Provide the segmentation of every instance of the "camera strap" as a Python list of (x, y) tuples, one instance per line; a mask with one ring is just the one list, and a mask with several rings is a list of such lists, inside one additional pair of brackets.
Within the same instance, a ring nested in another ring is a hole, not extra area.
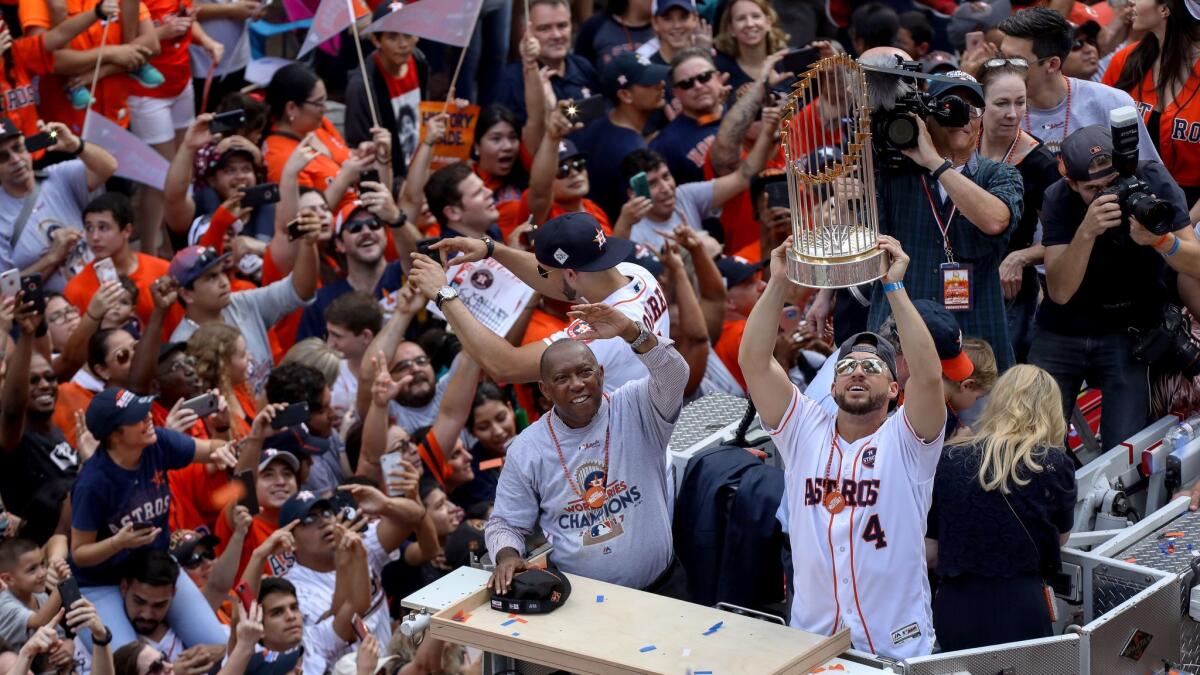
[(956, 213), (957, 208), (956, 205), (952, 205), (947, 218), (943, 221), (936, 202), (932, 196), (932, 193), (924, 176), (921, 176), (921, 182), (931, 208), (932, 213), (943, 239), (944, 252), (947, 262), (954, 263), (952, 247), (948, 237), (948, 229)]

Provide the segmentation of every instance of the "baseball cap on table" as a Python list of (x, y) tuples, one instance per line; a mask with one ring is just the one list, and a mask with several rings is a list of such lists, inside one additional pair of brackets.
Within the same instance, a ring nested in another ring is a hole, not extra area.
[(175, 279), (181, 286), (188, 287), (207, 272), (213, 268), (224, 263), (232, 254), (228, 252), (218, 255), (212, 247), (193, 245), (180, 250), (173, 257), (168, 268), (168, 275)]
[(271, 651), (257, 652), (252, 656), (245, 670), (245, 675), (287, 675), (295, 669), (304, 653), (304, 647), (302, 646), (286, 652), (275, 652)]
[(537, 229), (534, 238), (535, 255), (538, 263), (546, 267), (592, 272), (609, 269), (626, 260), (634, 248), (633, 242), (626, 239), (607, 236), (598, 221), (590, 214), (583, 212), (571, 212), (553, 218)]
[(204, 533), (190, 530), (176, 530), (171, 533), (169, 552), (176, 561), (185, 566), (189, 563), (197, 547), (205, 546), (215, 553), (216, 548), (221, 542), (220, 538), (212, 534)]
[(15, 123), (10, 119), (6, 117), (0, 117), (0, 142), (6, 141), (12, 137), (22, 135), (22, 133)]
[(854, 352), (861, 352), (873, 354), (882, 359), (889, 369), (893, 380), (897, 379), (896, 353), (894, 347), (887, 339), (873, 332), (861, 332), (852, 336), (841, 344), (837, 357), (839, 361)]
[(502, 595), (492, 591), (490, 603), (493, 610), (522, 614), (542, 614), (551, 612), (564, 604), (570, 595), (571, 585), (566, 576), (553, 565), (549, 565), (546, 569), (530, 569), (518, 573), (513, 578), (508, 592)]
[(952, 45), (958, 50), (964, 50), (967, 34), (975, 31), (986, 32), (996, 27), (1006, 18), (1012, 14), (1012, 6), (1010, 0), (994, 0), (990, 2), (965, 2), (956, 9), (950, 19), (947, 29), (947, 34)]
[(1112, 162), (1113, 146), (1110, 131), (1105, 125), (1091, 125), (1074, 131), (1062, 142), (1060, 153), (1060, 171), (1068, 178), (1078, 181), (1089, 181), (1103, 178), (1115, 172), (1116, 168)]
[(942, 365), (943, 374), (952, 381), (960, 382), (970, 377), (974, 370), (974, 366), (968, 355), (962, 349), (962, 335), (960, 327), (951, 312), (937, 302), (927, 299), (914, 300), (914, 305), (930, 333)]
[(87, 428), (97, 440), (103, 441), (113, 432), (123, 426), (143, 422), (149, 414), (154, 397), (150, 396), (140, 396), (126, 389), (117, 387), (108, 387), (93, 398), (87, 407), (85, 418)]
[(942, 77), (951, 78), (958, 82), (930, 81), (927, 88), (928, 95), (940, 97), (952, 93), (962, 96), (967, 95), (969, 101), (974, 105), (981, 107), (985, 105), (982, 87), (974, 77), (963, 71), (955, 70), (942, 74)]
[(724, 280), (727, 289), (734, 287), (753, 278), (762, 268), (763, 263), (752, 263), (742, 257), (733, 255), (722, 255), (716, 261), (716, 265)]
[(309, 490), (301, 490), (286, 501), (280, 509), (279, 524), (281, 528), (310, 514), (313, 509), (319, 507), (330, 510), (334, 509), (329, 499), (322, 498)]
[(654, 0), (652, 4), (652, 16), (663, 16), (672, 8), (677, 7), (681, 8), (690, 13), (695, 14), (699, 12), (693, 0)]
[(670, 71), (669, 67), (665, 65), (653, 64), (647, 57), (630, 52), (626, 52), (614, 57), (603, 69), (603, 81), (606, 91), (613, 95), (618, 90), (634, 85), (653, 86), (665, 83)]

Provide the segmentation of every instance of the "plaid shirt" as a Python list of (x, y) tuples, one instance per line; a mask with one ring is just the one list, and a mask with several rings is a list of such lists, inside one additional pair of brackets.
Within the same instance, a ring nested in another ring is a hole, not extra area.
[[(971, 310), (953, 312), (965, 336), (984, 338), (992, 346), (1000, 373), (1015, 362), (1007, 327), (1004, 299), (998, 271), (1004, 255), (1009, 237), (1021, 215), (1023, 198), (1022, 180), (1017, 168), (980, 157), (976, 153), (962, 172), (975, 183), (1004, 202), (1010, 212), (1009, 227), (1001, 235), (988, 235), (982, 232), (959, 211), (955, 211), (947, 235), (955, 262), (971, 264), (971, 291), (973, 306)], [(953, 205), (949, 199), (941, 203), (939, 191), (927, 172), (909, 170), (882, 174), (877, 181), (877, 201), (881, 206), (879, 220), (881, 233), (895, 237), (911, 259), (904, 281), (909, 297), (942, 301), (942, 276), (940, 265), (946, 262), (943, 239), (921, 179), (928, 181), (929, 193), (938, 206), (939, 218), (946, 219)], [(868, 326), (875, 331), (891, 312), (880, 284), (874, 284)]]

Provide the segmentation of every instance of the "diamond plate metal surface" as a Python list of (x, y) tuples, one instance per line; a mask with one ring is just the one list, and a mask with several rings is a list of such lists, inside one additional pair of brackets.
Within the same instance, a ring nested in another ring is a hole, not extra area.
[(748, 403), (747, 399), (722, 393), (714, 393), (705, 396), (687, 405), (682, 409), (669, 443), (668, 450), (680, 453), (730, 424), (739, 422), (745, 413)]
[[(1149, 673), (1161, 666), (1163, 658), (1178, 662), (1180, 654), (1179, 578), (1172, 576), (1154, 580), (1146, 592), (1120, 611), (1102, 616), (1083, 628), (1085, 656), (1088, 672), (1097, 674), (1120, 673)], [(1137, 661), (1122, 656), (1121, 652), (1137, 630), (1150, 636), (1148, 648)], [(1110, 587), (1112, 593), (1121, 593), (1132, 585), (1127, 581)], [(1097, 589), (1113, 581), (1109, 578), (1093, 578)], [(1096, 577), (1102, 576), (1098, 568)]]
[(1065, 635), (1045, 639), (1006, 644), (992, 648), (960, 651), (906, 660), (904, 671), (905, 675), (944, 675), (954, 673), (974, 673), (987, 674), (1008, 672), (1020, 674), (1044, 673), (1058, 675), (1078, 675), (1080, 671), (1080, 640), (1078, 635)]

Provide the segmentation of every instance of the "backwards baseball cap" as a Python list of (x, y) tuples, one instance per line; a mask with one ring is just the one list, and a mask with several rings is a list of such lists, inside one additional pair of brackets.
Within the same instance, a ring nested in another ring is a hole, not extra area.
[(523, 571), (513, 577), (509, 590), (504, 595), (492, 591), (490, 603), (493, 610), (522, 614), (542, 614), (551, 612), (564, 604), (570, 595), (571, 589), (570, 582), (564, 574), (551, 564), (545, 569), (531, 569)]
[(1012, 5), (1010, 0), (992, 0), (988, 2), (966, 2), (958, 6), (951, 17), (947, 29), (948, 38), (955, 49), (960, 51), (965, 48), (966, 34), (977, 31), (986, 32), (996, 27), (1006, 18), (1012, 14)]
[(962, 335), (960, 327), (950, 311), (939, 303), (928, 299), (919, 299), (914, 301), (914, 305), (933, 339), (942, 367), (943, 374), (952, 381), (961, 382), (969, 377), (974, 372), (974, 366), (968, 355), (962, 350)]
[(185, 567), (197, 562), (193, 559), (196, 547), (204, 546), (215, 552), (216, 547), (220, 544), (221, 539), (213, 534), (198, 532), (194, 530), (176, 530), (171, 533), (169, 553), (181, 565)]
[(117, 387), (108, 387), (93, 398), (87, 407), (85, 418), (87, 428), (97, 440), (103, 442), (109, 435), (123, 426), (143, 422), (149, 414), (154, 397), (150, 396), (140, 396), (126, 389)]
[(1102, 125), (1091, 125), (1074, 131), (1062, 142), (1060, 153), (1060, 171), (1064, 176), (1077, 181), (1090, 181), (1107, 177), (1117, 170), (1113, 162), (1113, 146), (1110, 130)]
[(0, 142), (6, 141), (13, 137), (22, 135), (22, 132), (12, 120), (6, 117), (0, 117)]
[(681, 8), (690, 13), (694, 14), (698, 13), (694, 0), (653, 0), (652, 7), (652, 16), (663, 16), (672, 8), (677, 7)]
[(634, 85), (653, 86), (665, 83), (670, 71), (669, 66), (652, 63), (647, 57), (630, 52), (625, 52), (615, 57), (604, 67), (602, 80), (606, 91), (611, 95), (615, 95), (617, 91)]
[(294, 473), (299, 472), (299, 461), (294, 453), (273, 448), (266, 448), (262, 453), (258, 467), (259, 472), (264, 471), (271, 462), (279, 461), (289, 466)]
[(889, 369), (893, 380), (897, 379), (896, 353), (894, 347), (887, 339), (873, 332), (861, 332), (852, 336), (841, 344), (837, 358), (839, 361), (854, 352), (861, 352), (873, 354), (882, 359)]
[(930, 95), (940, 97), (952, 93), (962, 96), (966, 95), (973, 105), (981, 107), (985, 105), (982, 87), (972, 75), (962, 71), (956, 70), (942, 74), (942, 77), (951, 78), (958, 82), (930, 81), (927, 91)]
[(175, 279), (182, 287), (189, 287), (198, 279), (210, 270), (222, 264), (230, 257), (232, 253), (217, 254), (214, 248), (194, 245), (180, 250), (173, 257), (168, 268), (168, 275)]
[(304, 652), (303, 645), (283, 653), (270, 651), (257, 652), (252, 656), (245, 670), (245, 675), (288, 675), (296, 668)]
[(634, 248), (633, 242), (626, 239), (607, 236), (597, 220), (590, 214), (583, 212), (571, 212), (551, 219), (537, 229), (534, 237), (535, 257), (542, 266), (588, 272), (602, 271), (613, 267), (627, 258)]
[(287, 500), (280, 509), (279, 526), (284, 527), (292, 522), (300, 520), (309, 515), (314, 508), (333, 509), (332, 502), (328, 499), (319, 497), (310, 490), (301, 490)]
[(751, 263), (742, 257), (734, 255), (722, 255), (716, 260), (716, 265), (725, 282), (726, 289), (732, 288), (753, 278), (762, 268), (762, 262), (756, 263)]

